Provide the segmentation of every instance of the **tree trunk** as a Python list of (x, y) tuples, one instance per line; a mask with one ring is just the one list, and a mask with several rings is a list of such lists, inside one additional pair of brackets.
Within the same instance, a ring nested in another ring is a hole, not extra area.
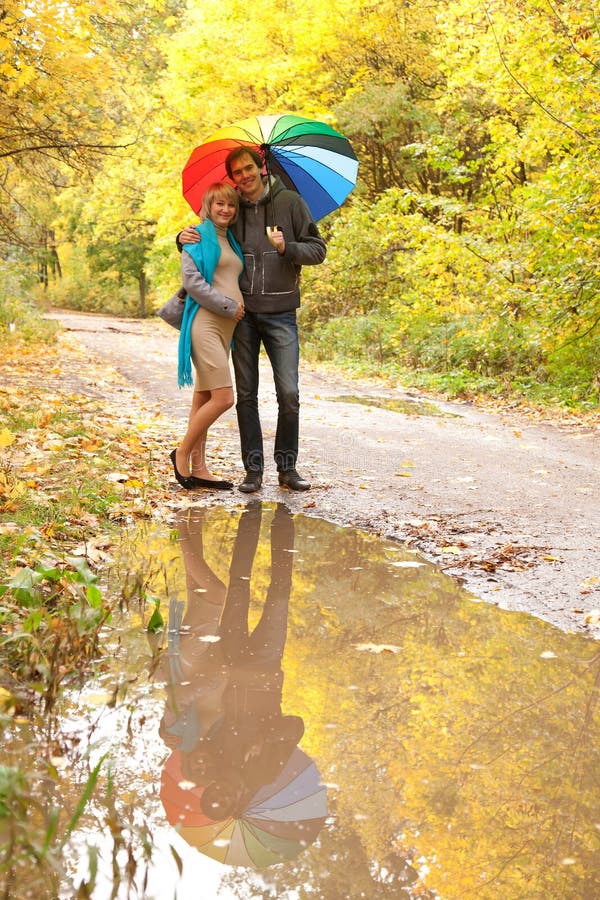
[(139, 276), (138, 280), (139, 286), (140, 308), (140, 314), (143, 319), (146, 315), (146, 278), (145, 273), (143, 269)]
[(53, 276), (62, 279), (62, 271), (55, 240), (55, 233), (53, 229), (49, 229), (48, 234), (50, 243), (49, 246), (50, 262)]

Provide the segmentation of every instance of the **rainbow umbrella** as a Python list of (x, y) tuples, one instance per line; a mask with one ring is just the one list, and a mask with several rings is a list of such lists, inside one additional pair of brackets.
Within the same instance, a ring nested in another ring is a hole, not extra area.
[(196, 214), (200, 209), (204, 192), (210, 184), (217, 181), (229, 181), (225, 167), (225, 159), (230, 151), (239, 146), (252, 147), (260, 152), (264, 159), (268, 176), (278, 175), (287, 187), (297, 191), (306, 202), (314, 219), (319, 220), (342, 204), (356, 184), (358, 161), (349, 141), (341, 134), (325, 123), (292, 114), (280, 114), (251, 117), (223, 128), (216, 132), (193, 151), (187, 162), (182, 175), (184, 197)]
[[(204, 854), (227, 865), (261, 868), (292, 858), (315, 840), (324, 823), (326, 815), (326, 792), (315, 765), (305, 753), (296, 747), (285, 766), (274, 782), (261, 788), (252, 798), (241, 817), (212, 822), (200, 812), (199, 799), (203, 788), (182, 792), (186, 797), (168, 792), (168, 801), (161, 790), (161, 797), (169, 821), (176, 826), (181, 837)], [(177, 778), (177, 772), (170, 772)]]
[(184, 822), (188, 826), (202, 826), (213, 823), (212, 819), (203, 813), (200, 807), (200, 799), (205, 787), (196, 785), (187, 778), (182, 771), (180, 751), (175, 749), (167, 761), (162, 773), (161, 780), (160, 796), (168, 821), (173, 825), (177, 826)]

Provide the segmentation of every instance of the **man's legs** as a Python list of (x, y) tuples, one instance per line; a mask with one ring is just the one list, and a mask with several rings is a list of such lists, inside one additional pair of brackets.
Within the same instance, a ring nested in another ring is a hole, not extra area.
[(299, 393), (298, 382), (299, 348), (296, 315), (293, 311), (284, 313), (260, 315), (260, 322), (262, 339), (272, 366), (278, 406), (278, 416), (274, 450), (275, 463), (280, 472), (295, 469), (298, 452), (299, 430)]
[(244, 318), (239, 321), (234, 332), (232, 356), (235, 375), (237, 398), (236, 408), (240, 438), (242, 461), (246, 471), (262, 474), (264, 466), (263, 440), (258, 408), (259, 367), (258, 363), (261, 339), (255, 315), (247, 311)]
[(292, 581), (293, 554), (295, 533), (293, 517), (289, 509), (284, 504), (278, 503), (271, 524), (270, 534), (271, 546), (271, 579), (260, 619), (248, 639), (248, 645), (251, 655), (274, 667), (280, 667), (286, 641), (288, 610)]
[(261, 503), (247, 506), (239, 518), (229, 571), (229, 584), (220, 623), (219, 632), (221, 639), (221, 648), (227, 662), (231, 664), (242, 664), (248, 660), (249, 650), (249, 631), (248, 616), (250, 600), (250, 582), (254, 560), (260, 536), (262, 513)]

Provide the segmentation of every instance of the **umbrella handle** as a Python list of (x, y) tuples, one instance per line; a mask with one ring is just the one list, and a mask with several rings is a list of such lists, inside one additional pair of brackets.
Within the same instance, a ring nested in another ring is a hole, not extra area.
[(272, 246), (276, 248), (277, 246), (276, 242), (272, 238), (272, 233), (279, 231), (278, 225), (271, 226), (266, 226), (266, 231), (267, 237)]

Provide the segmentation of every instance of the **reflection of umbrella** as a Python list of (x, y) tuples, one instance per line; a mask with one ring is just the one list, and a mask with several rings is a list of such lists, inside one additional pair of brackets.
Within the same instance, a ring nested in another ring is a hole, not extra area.
[(160, 796), (168, 821), (175, 826), (181, 823), (195, 827), (214, 822), (211, 818), (205, 815), (200, 808), (200, 798), (204, 790), (203, 786), (194, 785), (186, 778), (181, 768), (181, 755), (179, 750), (174, 750), (162, 771)]
[(348, 140), (327, 124), (295, 115), (284, 114), (251, 117), (217, 131), (193, 151), (183, 171), (183, 195), (195, 212), (200, 209), (204, 192), (212, 182), (227, 180), (225, 158), (232, 149), (242, 146), (251, 147), (261, 152), (265, 159), (268, 175), (277, 174), (287, 187), (296, 190), (306, 202), (314, 219), (318, 220), (340, 206), (355, 186), (358, 167), (358, 162)]
[(263, 867), (295, 857), (302, 849), (314, 841), (324, 822), (326, 814), (326, 793), (315, 765), (304, 752), (296, 748), (278, 777), (271, 784), (261, 787), (253, 797), (240, 818), (229, 818), (215, 823), (202, 814), (199, 808), (199, 799), (204, 789), (196, 788), (192, 791), (180, 791), (178, 797), (169, 791), (169, 804), (161, 790), (161, 797), (170, 822), (178, 825), (180, 835), (204, 854), (229, 865)]

